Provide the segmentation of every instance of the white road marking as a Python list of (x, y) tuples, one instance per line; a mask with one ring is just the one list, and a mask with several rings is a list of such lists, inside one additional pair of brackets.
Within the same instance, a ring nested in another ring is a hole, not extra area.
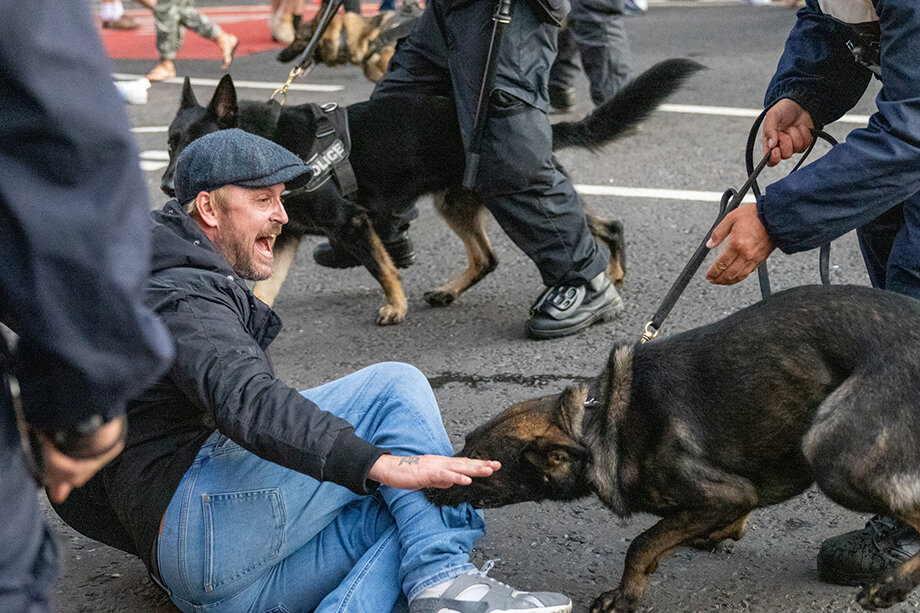
[[(759, 116), (763, 109), (757, 109), (730, 107), (697, 105), (671, 104), (661, 104), (657, 110), (665, 112), (712, 115), (725, 116), (755, 118)], [(869, 115), (847, 114), (837, 121), (842, 123), (867, 124), (869, 120)]]
[[(575, 184), (575, 190), (584, 195), (614, 197), (643, 198), (702, 202), (719, 202), (721, 198), (721, 192), (647, 188), (601, 185)], [(165, 168), (168, 164), (168, 152), (164, 150), (146, 150), (141, 153), (140, 158), (141, 169), (145, 171), (157, 171)], [(753, 197), (749, 196), (744, 202), (753, 202)]]
[(169, 164), (166, 162), (162, 162), (145, 160), (141, 159), (140, 162), (140, 167), (142, 171), (157, 171), (166, 168)]
[[(296, 91), (327, 92), (335, 92), (344, 90), (344, 86), (333, 85), (302, 84), (294, 83), (290, 85), (289, 90)], [(279, 88), (283, 83), (283, 81), (273, 82), (269, 82), (238, 80), (233, 81), (235, 88), (246, 88), (272, 90)], [(191, 78), (190, 80), (193, 85), (200, 85), (215, 86), (219, 83), (219, 79), (197, 78)], [(143, 77), (145, 75), (120, 73), (112, 73), (113, 78), (132, 80)], [(159, 82), (161, 83), (182, 84), (185, 78), (175, 77)]]
[[(656, 109), (663, 112), (710, 115), (732, 117), (755, 118), (761, 113), (761, 109), (715, 106), (679, 104), (662, 104)], [(864, 125), (868, 123), (869, 115), (846, 114), (838, 122)], [(165, 132), (169, 129), (165, 126), (133, 127), (134, 133), (144, 133)], [(201, 84), (212, 84), (216, 85), (217, 81), (205, 79), (192, 79), (193, 83), (209, 81)], [(305, 88), (310, 86), (293, 84), (292, 88)], [(168, 82), (182, 82), (177, 79), (173, 79)], [(268, 83), (266, 87), (258, 86), (264, 89), (270, 88)], [(132, 75), (121, 75), (129, 78)], [(340, 90), (343, 87), (333, 86)], [(257, 83), (255, 82), (242, 82), (246, 83)], [(271, 88), (275, 87), (272, 83)]]
[[(576, 191), (583, 195), (615, 197), (642, 198), (676, 200), (702, 202), (721, 202), (722, 192), (648, 188), (600, 185), (574, 184)], [(742, 202), (754, 202), (754, 196), (749, 194)]]
[(143, 171), (155, 171), (163, 169), (167, 167), (169, 158), (168, 151), (162, 150), (145, 150), (140, 153), (140, 166)]
[[(721, 200), (722, 192), (601, 185), (575, 184), (575, 190), (584, 195), (611, 197), (641, 198), (716, 203)], [(664, 112), (709, 115), (728, 117), (756, 118), (760, 113), (761, 109), (715, 106), (676, 104), (662, 104), (657, 110)], [(143, 170), (155, 171), (167, 167), (168, 154), (164, 151), (149, 150), (141, 154), (141, 166)], [(869, 115), (848, 114), (838, 122), (864, 125), (868, 123)], [(135, 127), (135, 133), (146, 133), (165, 132), (169, 129), (165, 126)], [(205, 79), (193, 79), (193, 84), (216, 84), (217, 81)], [(754, 197), (749, 194), (743, 202), (754, 202)], [(256, 84), (252, 87), (261, 87), (269, 84)], [(305, 88), (310, 86), (299, 86)]]

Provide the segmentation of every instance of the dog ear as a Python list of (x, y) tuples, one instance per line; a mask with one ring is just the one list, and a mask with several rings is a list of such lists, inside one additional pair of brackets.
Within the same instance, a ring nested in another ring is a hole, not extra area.
[(543, 437), (537, 437), (529, 447), (523, 453), (525, 459), (543, 473), (548, 473), (570, 463), (574, 460), (584, 460), (586, 456), (586, 450), (575, 446), (555, 444)]
[(215, 119), (220, 129), (232, 128), (237, 126), (237, 98), (232, 79), (228, 73), (220, 81), (216, 89), (207, 109), (207, 113)]
[(568, 387), (563, 391), (558, 400), (553, 417), (554, 422), (571, 438), (576, 441), (580, 441), (582, 436), (582, 425), (588, 391), (587, 387)]
[(181, 99), (180, 108), (183, 109), (198, 107), (198, 102), (191, 85), (189, 76), (186, 76), (184, 80)]

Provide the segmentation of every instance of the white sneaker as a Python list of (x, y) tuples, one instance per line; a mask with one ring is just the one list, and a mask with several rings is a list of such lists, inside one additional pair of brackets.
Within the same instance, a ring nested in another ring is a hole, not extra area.
[(481, 571), (472, 571), (424, 591), (410, 603), (409, 613), (570, 613), (572, 606), (571, 600), (562, 594), (547, 592), (524, 592), (515, 590), (509, 586), (487, 576), (488, 571), (494, 566), (494, 561), (488, 561)]

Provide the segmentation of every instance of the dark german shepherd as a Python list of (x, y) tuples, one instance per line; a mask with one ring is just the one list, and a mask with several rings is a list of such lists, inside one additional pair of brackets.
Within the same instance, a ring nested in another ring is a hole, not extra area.
[[(750, 511), (794, 497), (815, 482), (829, 498), (849, 509), (900, 518), (920, 530), (920, 301), (885, 291), (853, 286), (816, 287), (786, 290), (715, 323), (646, 344), (619, 344), (614, 348), (604, 369), (590, 387), (570, 387), (560, 394), (517, 403), (468, 435), (461, 456), (501, 460), (502, 469), (468, 486), (426, 492), (435, 503), (453, 505), (466, 501), (485, 508), (545, 499), (568, 500), (595, 494), (618, 516), (644, 511), (664, 518), (630, 543), (619, 587), (594, 599), (592, 613), (634, 611), (648, 581), (663, 556), (683, 546), (710, 547), (727, 538), (741, 539)], [(903, 600), (920, 581), (920, 553), (898, 566), (886, 580), (863, 588), (857, 600), (866, 609), (886, 607)]]
[[(424, 297), (431, 306), (446, 306), (498, 266), (487, 235), (488, 218), (477, 194), (463, 189), (464, 151), (453, 101), (447, 97), (393, 96), (361, 102), (346, 108), (352, 144), (350, 159), (357, 182), (357, 198), (344, 198), (331, 180), (321, 190), (287, 197), (285, 203), (290, 220), (277, 240), (274, 276), (255, 285), (256, 296), (271, 305), (285, 278), (303, 235), (324, 234), (335, 249), (350, 254), (369, 270), (383, 288), (387, 303), (378, 311), (377, 324), (397, 324), (405, 319), (407, 304), (396, 269), (374, 229), (374, 220), (384, 219), (426, 194), (434, 194), (436, 208), (465, 244), (469, 268)], [(231, 78), (227, 74), (220, 82), (207, 108), (198, 104), (187, 78), (183, 87), (181, 105), (168, 131), (169, 164), (162, 178), (162, 190), (172, 196), (176, 160), (183, 149), (195, 139), (219, 129), (235, 127), (266, 137), (306, 159), (314, 142), (316, 120), (306, 105), (283, 107), (274, 102), (238, 101)], [(703, 67), (693, 61), (677, 59), (656, 64), (582, 121), (558, 123), (553, 126), (554, 149), (572, 146), (598, 149), (644, 119), (691, 74)], [(607, 244), (612, 255), (608, 274), (617, 283), (625, 276), (625, 251), (621, 223), (588, 216), (595, 237)]]

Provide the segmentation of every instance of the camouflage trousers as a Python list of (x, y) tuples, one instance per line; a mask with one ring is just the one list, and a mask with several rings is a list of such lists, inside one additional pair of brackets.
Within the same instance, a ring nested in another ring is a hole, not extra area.
[(199, 13), (195, 7), (192, 0), (158, 0), (157, 4), (153, 11), (156, 30), (156, 42), (159, 55), (161, 60), (173, 60), (184, 42), (184, 32), (186, 28), (207, 39), (214, 40), (221, 31), (220, 27), (210, 21)]

